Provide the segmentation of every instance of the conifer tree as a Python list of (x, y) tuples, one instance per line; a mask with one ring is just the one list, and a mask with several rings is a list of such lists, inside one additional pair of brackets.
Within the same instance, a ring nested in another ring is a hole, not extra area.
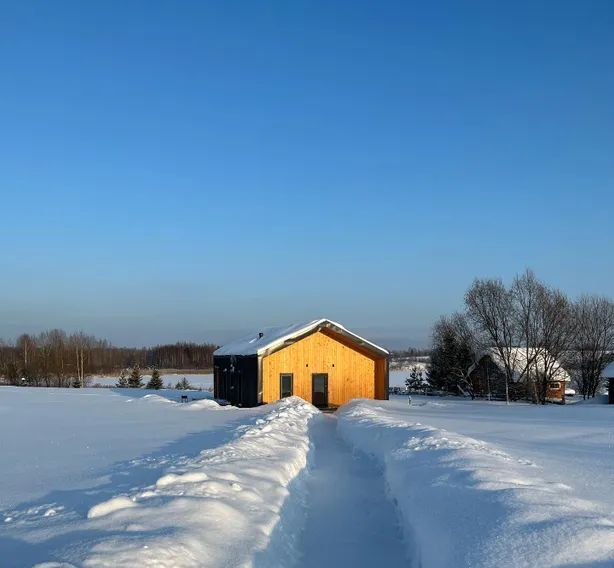
[(127, 388), (129, 385), (128, 378), (124, 369), (122, 369), (119, 376), (118, 382), (116, 383), (116, 387), (121, 388)]
[(140, 388), (143, 386), (143, 382), (142, 382), (140, 369), (137, 363), (132, 369), (128, 382), (130, 388)]
[(187, 381), (185, 377), (177, 383), (175, 387), (176, 389), (181, 390), (190, 390), (193, 388), (191, 384)]
[(146, 386), (147, 389), (153, 389), (157, 390), (163, 388), (163, 382), (159, 372), (157, 368), (154, 368), (151, 377)]

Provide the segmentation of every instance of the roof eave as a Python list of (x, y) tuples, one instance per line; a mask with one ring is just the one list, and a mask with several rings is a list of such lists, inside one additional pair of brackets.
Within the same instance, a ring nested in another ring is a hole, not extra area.
[(325, 319), (315, 321), (311, 324), (293, 333), (279, 339), (272, 343), (261, 348), (257, 352), (258, 356), (267, 356), (294, 343), (316, 331), (324, 328), (331, 329), (340, 335), (346, 337), (359, 345), (368, 351), (376, 353), (381, 356), (385, 357), (389, 357), (389, 352), (385, 349), (348, 330), (343, 326), (331, 320)]

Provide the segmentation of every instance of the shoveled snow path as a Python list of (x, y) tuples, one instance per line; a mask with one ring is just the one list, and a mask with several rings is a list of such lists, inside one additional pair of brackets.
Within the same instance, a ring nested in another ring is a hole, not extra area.
[(353, 453), (348, 445), (337, 434), (337, 417), (329, 415), (324, 415), (312, 422), (310, 435), (313, 445), (313, 456), (312, 469), (306, 478), (307, 516), (302, 544), (303, 556), (299, 566), (319, 568), (345, 566), (359, 567), (386, 566), (395, 567), (408, 565), (394, 507), (387, 497), (382, 472), (373, 459), (362, 453)]

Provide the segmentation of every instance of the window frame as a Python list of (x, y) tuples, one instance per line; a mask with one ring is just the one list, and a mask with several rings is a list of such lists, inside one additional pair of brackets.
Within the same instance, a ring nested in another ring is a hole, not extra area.
[[(560, 390), (561, 388), (561, 381), (551, 381), (548, 386), (549, 390)], [(553, 386), (556, 385), (558, 386)]]
[[(290, 397), (294, 395), (294, 386), (293, 373), (280, 373), (280, 399)], [(290, 394), (285, 396), (284, 397), (283, 384), (283, 378), (286, 377), (290, 377)]]

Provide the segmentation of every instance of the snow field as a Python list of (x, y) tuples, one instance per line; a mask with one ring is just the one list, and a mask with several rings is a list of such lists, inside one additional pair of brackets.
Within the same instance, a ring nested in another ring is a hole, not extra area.
[[(156, 483), (127, 496), (117, 496), (91, 508), (82, 530), (116, 535), (101, 540), (92, 546), (82, 564), (87, 567), (150, 566), (179, 568), (196, 566), (235, 567), (253, 565), (285, 565), (284, 560), (297, 556), (291, 532), (278, 539), (280, 515), (290, 493), (289, 486), (306, 467), (309, 448), (308, 423), (319, 411), (300, 399), (293, 397), (270, 406), (269, 412), (255, 424), (237, 428), (239, 436), (233, 441), (217, 448), (207, 450), (158, 479)], [(274, 551), (274, 560), (269, 557), (268, 546)]]
[(403, 528), (408, 553), (417, 565), (427, 568), (458, 566), (477, 568), (541, 567), (573, 565), (614, 566), (614, 518), (606, 515), (598, 504), (577, 498), (568, 486), (545, 479), (530, 461), (513, 457), (485, 442), (400, 418), (381, 402), (361, 400), (350, 403), (339, 412), (339, 432), (354, 448), (374, 456), (382, 466), (390, 497), (396, 504)]
[(3, 438), (0, 468), (6, 475), (0, 490), (0, 561), (1, 567), (214, 566), (252, 566), (259, 568), (330, 566), (402, 566), (478, 568), (577, 566), (598, 568), (614, 566), (614, 524), (612, 503), (614, 413), (608, 405), (582, 404), (563, 406), (506, 405), (452, 398), (414, 397), (410, 407), (405, 396), (386, 401), (354, 401), (334, 415), (323, 414), (297, 397), (254, 409), (222, 407), (208, 397), (181, 405), (175, 391), (147, 391), (143, 389), (42, 389), (3, 387), (0, 402), (0, 427), (21, 433)]
[[(249, 409), (229, 411), (206, 398), (207, 393), (187, 393), (203, 400), (180, 404), (181, 391), (154, 391), (143, 389), (80, 389), (0, 387), (0, 431), (4, 432), (0, 445), (0, 470), (4, 474), (0, 488), (0, 536), (13, 525), (4, 521), (6, 517), (34, 519), (35, 513), (25, 513), (61, 498), (67, 509), (76, 508), (79, 514), (84, 514), (90, 504), (90, 496), (77, 491), (100, 491), (125, 482), (135, 485), (149, 483), (154, 468), (168, 467), (177, 456), (194, 455), (206, 448), (220, 445), (228, 440), (233, 423), (253, 421), (267, 409)], [(215, 412), (201, 412), (210, 408), (220, 410)]]

